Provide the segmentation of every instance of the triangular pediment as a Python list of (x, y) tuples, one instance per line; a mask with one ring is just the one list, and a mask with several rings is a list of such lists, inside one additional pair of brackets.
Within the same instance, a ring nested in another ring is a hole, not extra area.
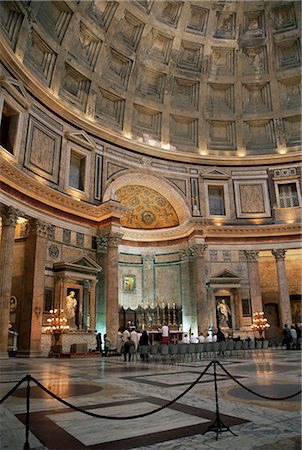
[(216, 179), (226, 179), (230, 177), (227, 173), (224, 172), (219, 169), (215, 167), (203, 174), (202, 175), (203, 178)]
[(216, 279), (214, 280), (221, 279), (231, 279), (229, 278), (236, 280), (240, 280), (240, 276), (239, 278), (237, 275), (230, 271), (225, 269), (224, 271), (220, 272), (217, 274), (211, 277), (211, 279)]
[(65, 137), (70, 141), (72, 141), (76, 143), (81, 146), (85, 147), (91, 150), (92, 149), (96, 146), (95, 145), (93, 141), (90, 138), (85, 131), (81, 130), (81, 131), (70, 133), (72, 132), (67, 132), (65, 133)]
[(102, 267), (93, 260), (93, 259), (86, 255), (82, 255), (76, 257), (70, 258), (66, 260), (63, 260), (54, 264), (54, 270), (57, 271), (77, 271), (77, 272), (81, 271), (85, 273), (97, 273), (101, 271)]
[(22, 83), (12, 78), (6, 77), (1, 77), (0, 79), (0, 83), (24, 108), (28, 108), (30, 104), (30, 100), (28, 95)]

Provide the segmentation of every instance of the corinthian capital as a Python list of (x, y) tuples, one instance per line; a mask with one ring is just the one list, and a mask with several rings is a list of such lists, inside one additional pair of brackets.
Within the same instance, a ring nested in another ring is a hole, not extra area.
[(123, 234), (123, 233), (114, 232), (110, 232), (104, 235), (106, 236), (103, 236), (107, 239), (108, 247), (118, 247), (118, 244), (119, 246), (122, 240)]
[(38, 219), (31, 219), (29, 222), (29, 230), (30, 234), (33, 234), (40, 237), (47, 237), (48, 235), (48, 223), (45, 222)]
[(204, 257), (207, 246), (208, 245), (202, 244), (197, 244), (191, 247), (190, 248), (191, 255), (194, 257)]
[(284, 249), (274, 249), (273, 248), (272, 253), (276, 260), (284, 260), (285, 258), (286, 250)]
[(20, 211), (12, 207), (8, 206), (4, 206), (1, 210), (2, 222), (3, 226), (11, 226), (15, 227), (18, 219), (19, 214), (20, 216)]
[(258, 261), (259, 257), (259, 251), (253, 250), (245, 250), (244, 252), (246, 257), (248, 261)]

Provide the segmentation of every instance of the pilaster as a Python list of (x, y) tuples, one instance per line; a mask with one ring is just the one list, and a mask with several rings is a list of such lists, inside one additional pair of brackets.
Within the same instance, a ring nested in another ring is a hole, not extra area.
[(1, 209), (2, 223), (2, 230), (0, 248), (0, 312), (1, 310), (0, 319), (0, 358), (4, 358), (8, 357), (7, 349), (8, 345), (9, 316), (10, 310), (11, 285), (12, 281), (13, 263), (14, 245), (15, 229), (18, 217), (18, 211), (11, 207), (4, 207)]
[(25, 260), (26, 262), (24, 284), (24, 299), (21, 312), (22, 318), (20, 325), (19, 354), (25, 356), (35, 356), (41, 354), (41, 341), (42, 325), (44, 297), (45, 269), (47, 246), (48, 223), (35, 219), (31, 219), (28, 224), (29, 230), (29, 234), (26, 243), (26, 255)]
[(259, 257), (259, 251), (251, 250), (245, 250), (244, 252), (248, 262), (248, 270), (250, 289), (251, 300), (252, 310), (253, 313), (257, 311), (263, 311), (262, 297), (261, 293), (260, 280), (258, 263)]
[(286, 250), (282, 249), (275, 249), (271, 251), (275, 258), (277, 267), (277, 272), (279, 292), (279, 303), (280, 319), (282, 327), (285, 324), (292, 325), (292, 317), (290, 300), (287, 280), (285, 262), (285, 258)]
[(106, 270), (107, 274), (106, 287), (106, 333), (112, 343), (115, 343), (119, 325), (118, 289), (118, 270), (119, 252), (118, 247), (121, 242), (123, 234), (118, 232), (111, 232), (106, 233), (105, 237), (107, 240), (107, 259)]

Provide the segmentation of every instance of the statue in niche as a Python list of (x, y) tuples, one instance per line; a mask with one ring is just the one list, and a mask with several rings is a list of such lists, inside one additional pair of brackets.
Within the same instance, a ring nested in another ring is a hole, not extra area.
[(68, 321), (70, 327), (72, 328), (76, 327), (76, 318), (77, 300), (75, 296), (75, 291), (71, 290), (73, 291), (70, 291), (66, 298), (65, 308), (64, 313), (65, 311), (65, 316)]
[(217, 302), (217, 311), (218, 323), (219, 327), (228, 327), (229, 329), (230, 325), (231, 310), (230, 308), (226, 302), (225, 299), (223, 299)]

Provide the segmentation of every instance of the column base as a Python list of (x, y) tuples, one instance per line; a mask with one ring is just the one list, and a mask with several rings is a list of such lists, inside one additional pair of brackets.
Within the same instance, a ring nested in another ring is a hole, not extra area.
[(0, 360), (5, 360), (10, 358), (8, 352), (0, 352)]

